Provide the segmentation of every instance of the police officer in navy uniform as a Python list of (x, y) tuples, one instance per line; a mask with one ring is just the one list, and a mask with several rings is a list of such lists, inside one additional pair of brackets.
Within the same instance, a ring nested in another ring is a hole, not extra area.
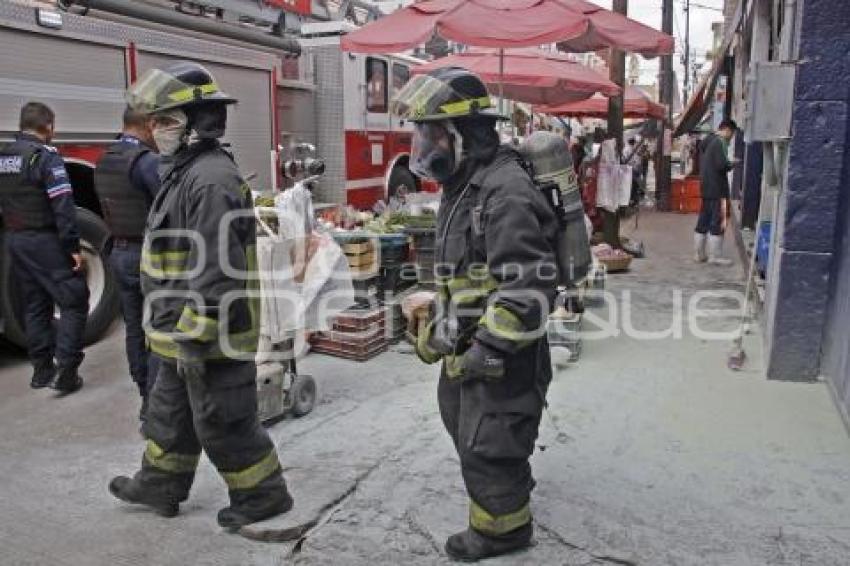
[(148, 212), (160, 186), (158, 170), (160, 159), (153, 149), (155, 145), (147, 116), (128, 107), (123, 114), (123, 132), (117, 141), (108, 148), (98, 163), (95, 175), (95, 184), (103, 215), (113, 237), (113, 242), (110, 263), (120, 289), (121, 306), (125, 325), (126, 352), (131, 376), (143, 398), (140, 419), (144, 420), (149, 392), (152, 388), (158, 367), (157, 357), (148, 351), (142, 324), (143, 300), (140, 278), (141, 249)]
[[(22, 303), (29, 356), (34, 368), (30, 386), (37, 389), (49, 386), (64, 394), (72, 393), (82, 388), (83, 382), (77, 371), (83, 359), (83, 337), (88, 310), (89, 293), (84, 275), (84, 261), (80, 251), (80, 240), (72, 188), (63, 161), (54, 148), (48, 145), (54, 136), (55, 115), (50, 108), (38, 102), (30, 102), (23, 107), (20, 114), (20, 132), (13, 143), (0, 145), (0, 199), (12, 272), (19, 290)], [(54, 332), (54, 309), (58, 306), (60, 316)]]

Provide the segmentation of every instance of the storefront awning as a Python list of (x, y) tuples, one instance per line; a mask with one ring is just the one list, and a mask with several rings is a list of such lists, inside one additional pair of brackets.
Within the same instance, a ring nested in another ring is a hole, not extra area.
[(734, 17), (732, 18), (730, 27), (726, 30), (723, 43), (715, 56), (711, 72), (702, 79), (681, 115), (676, 119), (673, 130), (673, 137), (678, 137), (696, 128), (700, 123), (711, 105), (720, 76), (726, 73), (725, 62), (736, 33), (743, 20), (745, 1), (739, 0)]

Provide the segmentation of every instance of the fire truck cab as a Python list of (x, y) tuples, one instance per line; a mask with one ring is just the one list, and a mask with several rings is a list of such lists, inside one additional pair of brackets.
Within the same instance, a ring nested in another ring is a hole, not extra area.
[(398, 193), (419, 191), (422, 187), (409, 169), (412, 126), (391, 117), (389, 110), (391, 98), (410, 79), (412, 67), (423, 61), (405, 55), (362, 54), (342, 52), (339, 39), (347, 32), (356, 29), (352, 24), (340, 21), (305, 24), (301, 29), (302, 58), (306, 58), (314, 66), (316, 87), (315, 98), (316, 138), (318, 148), (327, 165), (327, 172), (315, 196), (319, 201), (352, 205), (363, 210)]

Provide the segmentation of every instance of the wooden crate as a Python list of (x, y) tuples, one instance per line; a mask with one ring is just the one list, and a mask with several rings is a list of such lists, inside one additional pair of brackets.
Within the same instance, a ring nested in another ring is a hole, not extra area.
[(354, 332), (366, 330), (376, 325), (384, 322), (386, 318), (386, 307), (376, 307), (368, 309), (350, 309), (345, 311), (336, 317), (333, 325), (335, 330)]
[(374, 251), (374, 247), (372, 241), (366, 241), (364, 242), (357, 242), (351, 243), (351, 242), (342, 244), (343, 252), (347, 255), (359, 255)]
[(350, 267), (355, 268), (360, 268), (370, 266), (375, 263), (375, 254), (372, 250), (364, 253), (347, 255), (348, 262)]
[(387, 350), (388, 342), (383, 328), (377, 328), (373, 331), (352, 333), (334, 331), (315, 333), (311, 339), (312, 351), (358, 361), (366, 361)]

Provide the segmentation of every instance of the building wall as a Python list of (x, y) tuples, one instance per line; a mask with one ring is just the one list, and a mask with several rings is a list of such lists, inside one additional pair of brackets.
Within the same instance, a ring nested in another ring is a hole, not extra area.
[(850, 413), (850, 127), (847, 122), (850, 117), (850, 63), (846, 54), (850, 51), (850, 3), (807, 0), (815, 4), (821, 4), (822, 13), (812, 15), (811, 26), (818, 26), (818, 31), (824, 34), (816, 40), (822, 47), (818, 63), (820, 72), (826, 77), (832, 77), (828, 83), (816, 84), (806, 94), (815, 99), (822, 101), (826, 119), (832, 125), (829, 130), (835, 130), (834, 145), (829, 153), (828, 175), (839, 188), (838, 211), (834, 241), (835, 252), (831, 273), (831, 284), (827, 310), (828, 316), (824, 334), (821, 373), (831, 382), (846, 419)]
[[(775, 379), (801, 381), (814, 380), (822, 373), (832, 373), (835, 381), (846, 382), (847, 364), (837, 352), (850, 346), (847, 319), (834, 312), (836, 308), (845, 308), (848, 294), (847, 281), (849, 254), (843, 219), (847, 216), (846, 192), (848, 152), (848, 94), (850, 90), (850, 69), (846, 54), (850, 49), (847, 23), (850, 19), (850, 3), (836, 0), (801, 0), (797, 23), (799, 35), (798, 71), (795, 89), (792, 129), (785, 182), (779, 195), (774, 225), (778, 231), (772, 252), (769, 301), (767, 307), (767, 329), (768, 377)], [(821, 352), (829, 352), (824, 357), (824, 369), (821, 364)]]

